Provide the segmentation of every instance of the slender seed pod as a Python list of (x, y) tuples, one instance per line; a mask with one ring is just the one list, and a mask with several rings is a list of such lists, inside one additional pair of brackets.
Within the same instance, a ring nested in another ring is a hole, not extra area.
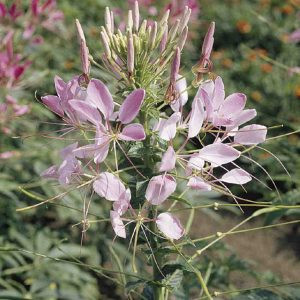
[(177, 47), (175, 51), (175, 52), (171, 67), (170, 82), (175, 83), (176, 79), (177, 74), (178, 75), (180, 67), (180, 58), (181, 52), (179, 47)]
[(105, 53), (107, 58), (110, 59), (111, 57), (111, 51), (109, 45), (109, 43), (107, 39), (106, 33), (102, 31), (100, 34), (102, 42), (104, 47)]
[(150, 36), (149, 45), (150, 43), (150, 49), (152, 50), (154, 49), (157, 35), (157, 22), (154, 22), (154, 23), (151, 29)]
[(105, 26), (109, 35), (110, 34), (112, 33), (112, 28), (111, 28), (112, 26), (111, 15), (109, 7), (106, 7), (105, 10)]
[(114, 23), (114, 15), (113, 11), (110, 12), (111, 16), (110, 15), (111, 23), (111, 32), (114, 33), (114, 26), (115, 28)]
[(146, 34), (147, 24), (147, 20), (143, 20), (143, 21), (140, 27), (139, 31), (139, 35), (142, 36)]
[(181, 20), (177, 19), (171, 28), (169, 32), (169, 42), (172, 42), (175, 38), (178, 31), (179, 26), (180, 22), (180, 21)]
[(185, 9), (184, 13), (180, 21), (180, 22), (179, 26), (178, 31), (180, 35), (184, 29), (187, 25), (188, 24), (191, 13), (191, 9), (186, 6)]

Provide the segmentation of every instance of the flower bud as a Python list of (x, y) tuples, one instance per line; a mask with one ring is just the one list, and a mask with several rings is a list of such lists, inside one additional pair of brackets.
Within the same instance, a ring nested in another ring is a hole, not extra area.
[(161, 53), (165, 50), (168, 38), (168, 25), (166, 25), (162, 38), (160, 42), (160, 47), (159, 45), (160, 50), (160, 54)]
[(107, 58), (110, 59), (111, 57), (111, 51), (110, 49), (108, 40), (105, 32), (103, 31), (100, 33), (102, 42), (104, 47), (105, 53)]
[(179, 38), (179, 41), (178, 46), (180, 49), (182, 51), (186, 41), (188, 33), (188, 27), (186, 26), (182, 32)]
[(154, 23), (151, 29), (150, 36), (149, 45), (150, 43), (150, 48), (151, 50), (154, 49), (156, 40), (157, 32), (157, 22), (154, 22)]
[(133, 21), (132, 10), (129, 10), (128, 13), (127, 26), (127, 30), (130, 32), (132, 32), (133, 25)]
[(134, 67), (134, 47), (133, 38), (131, 33), (129, 33), (127, 39), (127, 65), (128, 71), (131, 75), (133, 73)]
[(108, 34), (112, 34), (112, 24), (111, 15), (109, 7), (106, 7), (105, 10), (105, 26), (107, 30)]
[(176, 36), (179, 26), (180, 20), (178, 19), (176, 19), (175, 23), (173, 25), (170, 30), (169, 35), (169, 41), (172, 42)]
[(76, 19), (76, 26), (79, 40), (80, 44), (80, 52), (81, 60), (82, 70), (84, 74), (88, 75), (90, 70), (89, 53), (88, 46), (87, 48), (85, 37), (80, 23), (78, 19)]
[(175, 51), (175, 52), (172, 64), (171, 69), (170, 81), (174, 83), (175, 83), (176, 79), (177, 74), (178, 76), (180, 65), (180, 56), (181, 52), (179, 47), (177, 47)]
[(191, 10), (190, 8), (186, 6), (182, 17), (180, 21), (180, 22), (178, 30), (179, 34), (181, 34), (184, 29), (187, 25), (191, 14)]
[(139, 12), (139, 8), (138, 1), (135, 1), (134, 5), (133, 16), (133, 21), (134, 29), (137, 33), (139, 29), (140, 16)]

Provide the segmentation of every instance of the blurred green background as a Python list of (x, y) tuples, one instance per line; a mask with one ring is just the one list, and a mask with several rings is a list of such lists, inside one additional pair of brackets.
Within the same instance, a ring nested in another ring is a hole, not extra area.
[[(21, 87), (9, 92), (22, 104), (28, 104), (31, 109), (30, 113), (10, 121), (10, 134), (0, 133), (0, 152), (13, 151), (12, 158), (0, 158), (0, 266), (0, 299), (125, 299), (123, 291), (98, 270), (81, 266), (80, 262), (95, 266), (113, 267), (110, 261), (115, 260), (110, 251), (112, 234), (109, 224), (98, 224), (90, 227), (81, 246), (81, 227), (72, 225), (81, 221), (81, 212), (57, 205), (71, 206), (81, 210), (83, 195), (73, 191), (61, 200), (24, 212), (16, 212), (16, 208), (23, 207), (54, 196), (61, 192), (60, 187), (50, 182), (40, 181), (39, 173), (57, 161), (59, 149), (69, 142), (51, 138), (59, 135), (60, 126), (52, 123), (58, 120), (39, 103), (40, 96), (54, 93), (53, 78), (56, 74), (67, 80), (80, 72), (80, 59), (74, 23), (75, 18), (79, 19), (83, 27), (91, 54), (98, 60), (103, 50), (99, 36), (100, 27), (104, 22), (103, 13), (106, 5), (115, 8), (118, 22), (122, 23), (126, 18), (127, 1), (89, 0), (83, 1), (57, 0), (57, 9), (63, 12), (64, 18), (53, 33), (38, 26), (36, 34), (43, 37), (44, 42), (39, 45), (17, 43), (19, 36), (15, 37), (15, 49), (33, 62), (24, 74)], [(248, 97), (248, 107), (255, 107), (259, 113), (256, 122), (269, 126), (284, 125), (269, 131), (269, 138), (299, 130), (300, 120), (300, 83), (299, 68), (300, 60), (299, 41), (292, 39), (291, 34), (300, 27), (300, 1), (250, 0), (185, 1), (194, 7), (194, 14), (189, 27), (190, 35), (183, 56), (182, 73), (188, 73), (199, 57), (203, 38), (210, 22), (216, 21), (215, 43), (212, 58), (215, 73), (223, 77), (227, 94), (237, 91), (244, 92)], [(251, 286), (300, 280), (300, 235), (299, 224), (279, 229), (260, 231), (252, 235), (235, 236), (219, 244), (203, 261), (203, 269), (212, 263), (210, 287), (219, 290), (246, 288)], [(299, 133), (268, 141), (264, 146), (268, 151), (257, 149), (252, 154), (271, 175), (281, 193), (281, 200), (275, 193), (254, 182), (249, 185), (247, 195), (238, 192), (249, 199), (292, 205), (300, 202), (300, 149)], [(203, 210), (197, 217), (199, 230), (191, 231), (194, 237), (204, 236), (231, 227), (244, 217), (235, 211), (222, 213)], [(274, 293), (268, 290), (248, 292), (236, 295), (237, 299), (300, 299), (300, 289), (287, 287)], [(285, 222), (300, 219), (300, 209), (286, 210), (275, 212), (251, 225), (256, 226), (273, 224), (278, 220)], [(140, 1), (143, 17), (162, 14), (169, 1)], [(7, 26), (13, 26), (17, 34), (22, 31), (22, 24), (9, 25), (3, 18), (0, 22), (1, 40)], [(100, 203), (94, 202), (90, 211), (105, 216), (108, 210)], [(264, 171), (252, 165), (252, 173), (269, 184)], [(126, 244), (115, 243), (116, 255), (127, 255)], [(269, 151), (275, 154), (283, 163), (290, 173), (290, 178)], [(98, 71), (93, 70), (92, 75), (106, 81), (105, 76)], [(29, 11), (29, 1), (20, 1), (23, 10)], [(7, 90), (1, 89), (0, 102), (4, 101)], [(190, 299), (188, 295), (177, 294), (176, 299)], [(185, 284), (192, 290), (194, 281)], [(3, 251), (6, 249), (18, 249), (21, 251)], [(54, 258), (63, 260), (58, 263)], [(6, 1), (7, 6), (13, 1)], [(42, 257), (41, 253), (51, 258)]]

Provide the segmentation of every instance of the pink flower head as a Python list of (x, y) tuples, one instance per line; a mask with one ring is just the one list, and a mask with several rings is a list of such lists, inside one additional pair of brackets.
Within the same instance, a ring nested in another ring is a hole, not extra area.
[(73, 151), (77, 148), (78, 144), (79, 143), (74, 143), (62, 149), (60, 153), (63, 160), (61, 164), (58, 166), (52, 166), (41, 173), (41, 176), (45, 178), (50, 178), (57, 179), (61, 185), (66, 185), (70, 184), (72, 179), (73, 175), (79, 175), (81, 172), (81, 166), (80, 162), (76, 159), (73, 153)]

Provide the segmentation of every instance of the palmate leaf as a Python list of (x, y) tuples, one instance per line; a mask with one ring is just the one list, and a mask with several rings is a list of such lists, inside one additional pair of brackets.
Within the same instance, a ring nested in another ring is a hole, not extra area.
[(179, 269), (177, 269), (172, 273), (167, 275), (162, 281), (165, 285), (171, 287), (173, 289), (175, 289), (179, 287), (183, 279), (183, 271)]

